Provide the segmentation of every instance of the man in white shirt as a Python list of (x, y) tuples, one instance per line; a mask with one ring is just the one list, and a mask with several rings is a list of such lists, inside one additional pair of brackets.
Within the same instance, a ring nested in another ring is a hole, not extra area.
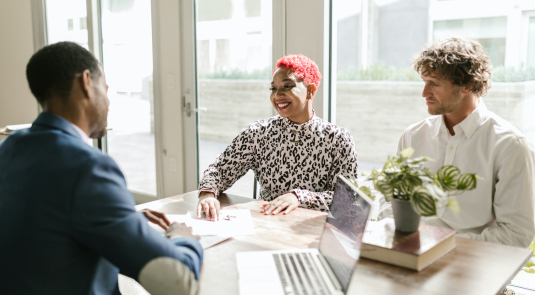
[[(535, 235), (533, 197), (535, 193), (535, 147), (525, 136), (510, 123), (488, 110), (481, 98), (491, 86), (491, 74), (492, 66), (485, 50), (478, 42), (457, 38), (451, 38), (437, 41), (417, 55), (413, 63), (414, 69), (420, 74), (425, 84), (422, 95), (426, 100), (430, 117), (407, 128), (400, 139), (397, 152), (410, 146), (416, 149), (413, 157), (428, 156), (436, 162), (427, 162), (425, 166), (436, 172), (442, 165), (453, 165), (459, 168), (462, 173), (475, 173), (482, 178), (478, 180), (476, 189), (464, 192), (456, 197), (460, 207), (460, 213), (456, 213), (443, 204), (438, 204), (437, 217), (421, 218), (424, 223), (455, 229), (460, 237), (528, 248)], [(391, 215), (390, 204), (383, 201), (379, 218), (383, 218)]]

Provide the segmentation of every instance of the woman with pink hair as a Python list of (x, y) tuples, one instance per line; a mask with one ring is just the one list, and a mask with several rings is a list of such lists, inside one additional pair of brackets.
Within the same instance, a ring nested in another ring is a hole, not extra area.
[(316, 116), (311, 106), (322, 77), (315, 62), (303, 55), (286, 55), (277, 62), (270, 88), (272, 105), (279, 114), (271, 118), (254, 122), (245, 128), (216, 160), (204, 173), (199, 185), (200, 192), (197, 213), (199, 219), (202, 210), (206, 212), (206, 217), (211, 220), (219, 220), (219, 203), (217, 195), (230, 187), (250, 169), (254, 171), (255, 175), (261, 186), (260, 199), (268, 201), (261, 210), (267, 215), (280, 213), (287, 214), (298, 207), (324, 211), (328, 211), (332, 200), (336, 177), (341, 174), (350, 179), (357, 179), (357, 157), (353, 140), (348, 131)]

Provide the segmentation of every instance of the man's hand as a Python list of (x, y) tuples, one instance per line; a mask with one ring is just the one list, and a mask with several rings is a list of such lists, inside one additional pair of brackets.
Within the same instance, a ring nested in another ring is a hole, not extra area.
[(181, 223), (173, 222), (169, 227), (165, 234), (169, 239), (175, 238), (178, 237), (184, 237), (193, 238), (199, 240), (200, 240), (200, 236), (194, 235), (192, 235), (192, 231), (191, 227), (186, 227), (185, 223)]
[(167, 231), (170, 224), (171, 224), (167, 217), (166, 217), (164, 213), (149, 209), (144, 209), (138, 212), (142, 212), (149, 221), (159, 226), (165, 230)]
[(287, 193), (278, 197), (272, 201), (266, 204), (262, 205), (261, 211), (266, 215), (272, 214), (275, 215), (284, 210), (282, 213), (286, 215), (297, 208), (299, 204), (297, 197), (294, 193)]
[(214, 193), (210, 192), (201, 192), (197, 208), (197, 218), (200, 219), (202, 210), (204, 210), (207, 220), (218, 221), (220, 212), (220, 203), (215, 197)]

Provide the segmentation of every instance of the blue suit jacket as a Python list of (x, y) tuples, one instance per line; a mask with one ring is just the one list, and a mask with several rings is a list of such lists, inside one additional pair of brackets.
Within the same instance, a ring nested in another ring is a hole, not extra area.
[(31, 128), (11, 134), (0, 145), (0, 294), (119, 294), (117, 276), (119, 272), (137, 280), (140, 270), (151, 260), (158, 257), (169, 257), (179, 260), (193, 271), (198, 279), (202, 258), (202, 248), (196, 240), (187, 238), (166, 239), (147, 225), (147, 220), (142, 214), (135, 211), (133, 198), (127, 188), (124, 177), (117, 165), (110, 157), (85, 144), (69, 122), (58, 116), (48, 113), (41, 113)]

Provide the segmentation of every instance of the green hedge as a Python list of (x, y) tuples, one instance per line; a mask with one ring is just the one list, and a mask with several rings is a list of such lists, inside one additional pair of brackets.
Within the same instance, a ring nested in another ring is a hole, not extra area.
[[(337, 81), (421, 81), (421, 77), (411, 67), (402, 68), (398, 69), (394, 67), (389, 67), (376, 62), (365, 69), (357, 69), (351, 68), (337, 73)], [(493, 82), (518, 82), (535, 80), (535, 68), (526, 68), (522, 66), (518, 68), (514, 67), (508, 67), (498, 66), (493, 71)], [(241, 71), (236, 69), (229, 72), (221, 71), (210, 73), (203, 73), (199, 74), (199, 79), (242, 79), (249, 80), (253, 79), (264, 80), (271, 80), (272, 69), (267, 68), (263, 70), (258, 70), (250, 73)]]
[(252, 80), (254, 79), (267, 80), (271, 81), (272, 77), (271, 75), (272, 71), (268, 68), (265, 69), (254, 71), (250, 73), (249, 72), (245, 72), (235, 69), (229, 72), (223, 71), (219, 71), (212, 73), (200, 73), (199, 76), (200, 79), (241, 79)]
[(493, 82), (517, 82), (530, 81), (535, 80), (535, 68), (525, 68), (522, 66), (519, 68), (511, 67), (507, 67), (500, 66), (502, 67), (496, 67), (493, 72)]
[(389, 67), (379, 63), (375, 63), (364, 69), (357, 69), (351, 68), (347, 70), (337, 72), (337, 80), (342, 81), (421, 81), (421, 77), (411, 68), (407, 67), (407, 68), (396, 69), (395, 67)]

